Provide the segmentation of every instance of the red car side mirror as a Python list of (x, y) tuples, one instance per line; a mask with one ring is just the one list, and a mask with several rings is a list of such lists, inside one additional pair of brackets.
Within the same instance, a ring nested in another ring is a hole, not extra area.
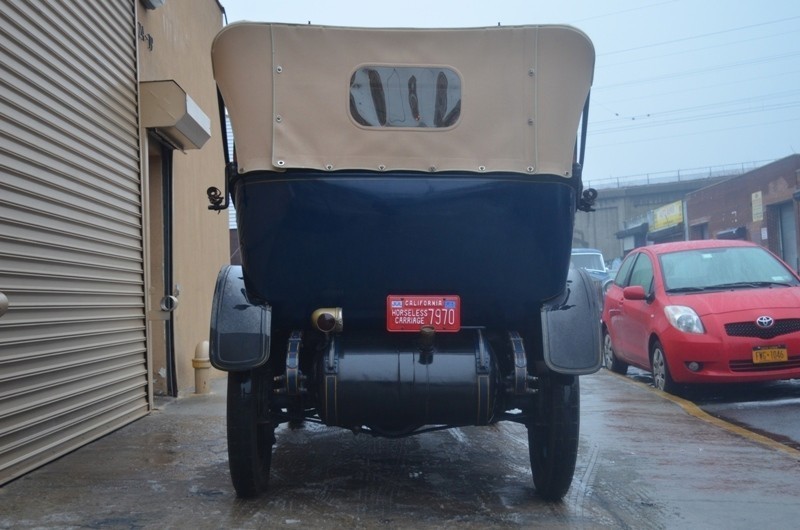
[(623, 288), (623, 298), (631, 300), (647, 300), (647, 294), (642, 286), (635, 285)]

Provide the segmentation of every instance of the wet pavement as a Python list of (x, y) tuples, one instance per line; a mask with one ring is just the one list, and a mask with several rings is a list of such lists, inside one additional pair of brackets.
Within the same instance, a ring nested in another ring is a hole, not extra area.
[[(706, 413), (772, 439), (800, 451), (800, 421), (796, 421), (800, 414), (800, 380), (793, 379), (759, 383), (737, 384), (709, 384), (690, 386), (682, 390), (682, 396), (696, 405)], [(652, 387), (652, 377), (650, 373), (630, 366), (626, 377)]]
[(640, 383), (602, 371), (582, 378), (582, 416), (580, 454), (572, 487), (562, 503), (546, 503), (536, 496), (531, 480), (524, 428), (507, 422), (490, 428), (462, 428), (398, 440), (378, 439), (312, 424), (298, 430), (278, 429), (269, 494), (257, 500), (236, 500), (228, 475), (224, 424), (224, 380), (214, 381), (212, 394), (165, 401), (149, 416), (32, 473), (0, 489), (0, 528), (271, 528), (275, 527), (348, 528), (475, 528), (500, 527), (585, 528), (795, 528), (800, 517), (800, 452), (709, 421), (678, 400), (672, 400)]

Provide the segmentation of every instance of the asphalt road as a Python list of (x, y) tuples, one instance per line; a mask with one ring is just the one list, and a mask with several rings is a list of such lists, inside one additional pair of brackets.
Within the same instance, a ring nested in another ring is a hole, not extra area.
[(226, 453), (223, 386), (215, 382), (214, 394), (164, 402), (156, 412), (0, 489), (0, 528), (263, 528), (286, 527), (323, 528), (629, 528), (633, 529), (690, 528), (795, 528), (800, 517), (800, 451), (768, 443), (706, 420), (639, 382), (603, 371), (582, 378), (582, 421), (579, 459), (571, 488), (562, 503), (546, 503), (536, 496), (531, 480), (524, 428), (506, 423), (489, 428), (462, 428), (398, 440), (377, 439), (312, 424), (294, 431), (281, 428), (273, 460), (270, 492), (259, 500), (237, 500), (229, 481)]
[[(800, 379), (753, 384), (725, 384), (703, 385), (688, 389), (683, 397), (689, 400), (711, 415), (740, 426), (794, 448), (800, 450)], [(649, 373), (635, 368), (629, 368), (628, 378), (652, 386), (652, 378)]]

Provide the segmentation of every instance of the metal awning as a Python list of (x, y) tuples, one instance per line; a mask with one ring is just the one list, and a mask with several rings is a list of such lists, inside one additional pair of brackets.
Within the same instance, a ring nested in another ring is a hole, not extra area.
[(211, 120), (185, 91), (173, 80), (149, 81), (140, 83), (141, 111), (142, 125), (146, 128), (156, 130), (171, 143), (181, 150), (200, 149), (210, 137), (211, 129)]

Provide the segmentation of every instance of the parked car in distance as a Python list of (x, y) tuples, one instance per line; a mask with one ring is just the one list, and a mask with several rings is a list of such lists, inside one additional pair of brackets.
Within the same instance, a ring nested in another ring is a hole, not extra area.
[(700, 240), (660, 244), (638, 248), (627, 255), (606, 294), (602, 318), (604, 366), (615, 372), (625, 374), (629, 365), (651, 371), (655, 388), (677, 394), (684, 384), (763, 381), (800, 378), (800, 277), (776, 256), (757, 244), (742, 241)]
[(606, 268), (604, 257), (600, 250), (592, 248), (576, 248), (571, 249), (571, 265), (586, 270), (593, 281), (598, 300), (598, 308), (602, 308), (605, 290), (609, 282), (612, 278), (610, 271)]
[(575, 267), (585, 269), (592, 277), (596, 281), (601, 282), (608, 278), (610, 274), (606, 267), (603, 255), (600, 250), (591, 248), (572, 248), (571, 255), (571, 262)]

